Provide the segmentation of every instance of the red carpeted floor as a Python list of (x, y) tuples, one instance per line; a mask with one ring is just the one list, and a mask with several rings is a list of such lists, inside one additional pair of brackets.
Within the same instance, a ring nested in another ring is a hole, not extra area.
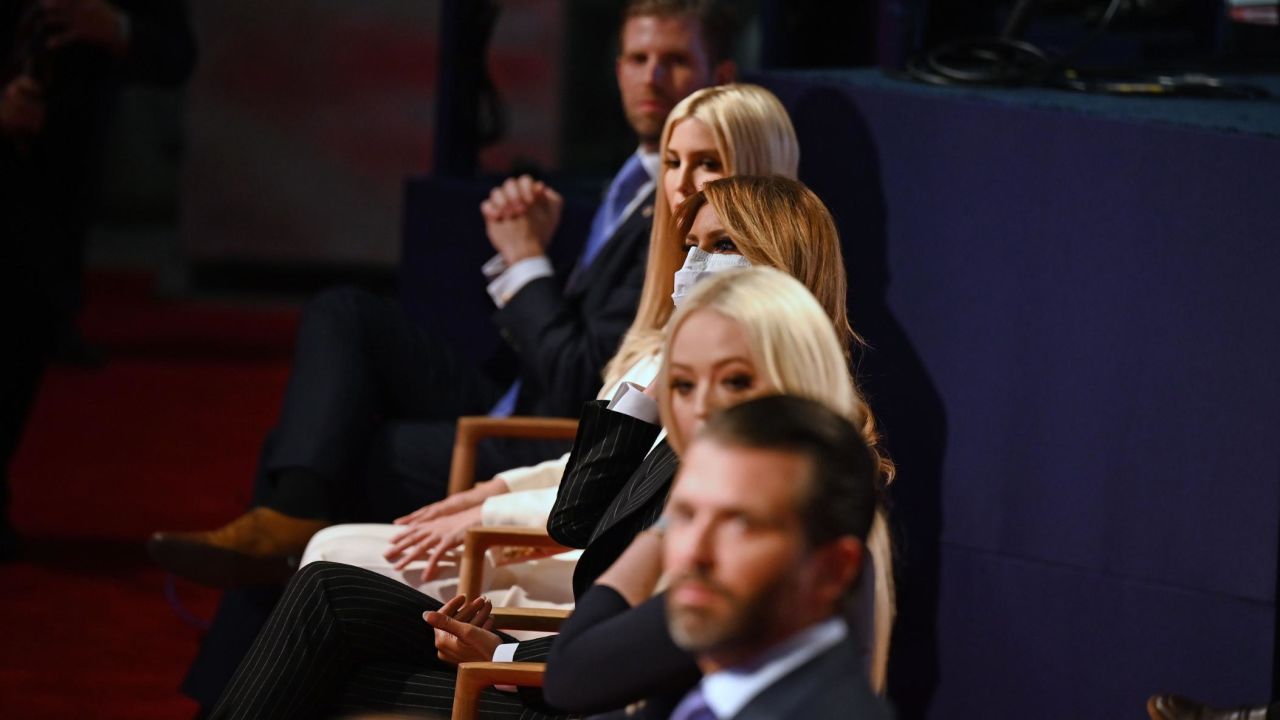
[[(213, 527), (235, 516), (245, 505), (260, 442), (274, 419), (287, 374), (297, 314), (295, 310), (203, 301), (167, 301), (154, 298), (147, 277), (135, 274), (96, 274), (91, 278), (83, 324), (87, 338), (108, 351), (108, 363), (98, 371), (55, 367), (48, 373), (12, 473), (15, 524), (25, 540), (22, 560), (0, 567), (0, 718), (189, 718), (196, 709), (177, 689), (201, 632), (178, 617), (164, 597), (164, 574), (149, 564), (142, 544), (151, 530)], [(180, 583), (177, 592), (193, 614), (208, 619), (218, 593)]]

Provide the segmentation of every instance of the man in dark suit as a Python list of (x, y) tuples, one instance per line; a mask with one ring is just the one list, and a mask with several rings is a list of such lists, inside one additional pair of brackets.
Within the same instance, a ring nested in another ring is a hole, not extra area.
[[(577, 415), (583, 402), (595, 394), (603, 367), (632, 319), (643, 279), (660, 131), (671, 107), (694, 89), (731, 80), (735, 69), (727, 54), (732, 26), (719, 20), (724, 12), (704, 0), (630, 0), (624, 13), (616, 71), (626, 116), (638, 135), (639, 148), (612, 182), (577, 265), (563, 282), (543, 254), (558, 217), (559, 199), (553, 190), (526, 178), (512, 179), (496, 189), (482, 206), (488, 237), (498, 256), (483, 268), (497, 309), (495, 321), (520, 361), (516, 379), (489, 377), (456, 356), (446, 344), (412, 323), (398, 307), (359, 291), (345, 289), (321, 294), (304, 312), (292, 371), (278, 427), (266, 443), (255, 486), (255, 508), (224, 528), (210, 533), (157, 533), (148, 545), (155, 559), (174, 572), (213, 585), (228, 587), (247, 582), (283, 581), (291, 570), (288, 561), (320, 527), (341, 520), (385, 521), (441, 498), (447, 478), (456, 417), (465, 414), (510, 414)], [(278, 598), (279, 590), (254, 587), (227, 593), (183, 689), (207, 707), (217, 698)], [(476, 472), (491, 473), (554, 456), (543, 449), (491, 441), (481, 445)]]
[(891, 713), (867, 686), (864, 660), (842, 618), (841, 607), (858, 578), (877, 501), (877, 463), (853, 425), (816, 402), (777, 395), (739, 405), (713, 419), (686, 452), (681, 472), (671, 492), (663, 541), (664, 569), (671, 581), (666, 594), (667, 624), (675, 644), (694, 655), (704, 677), (673, 710), (671, 720), (746, 720), (788, 717), (821, 718), (888, 718)]
[[(716, 53), (728, 43), (709, 39), (701, 1), (633, 0), (626, 11), (616, 72), (626, 114), (638, 137), (640, 146), (615, 177), (594, 220), (583, 253), (567, 279), (559, 279), (544, 252), (559, 219), (560, 198), (551, 188), (523, 176), (497, 187), (482, 206), (488, 238), (498, 255), (482, 268), (497, 310), (493, 319), (519, 361), (517, 377), (495, 377), (470, 364), (439, 338), (413, 323), (399, 307), (353, 288), (326, 292), (311, 302), (302, 317), (293, 370), (277, 427), (265, 445), (252, 510), (221, 529), (202, 533), (157, 533), (149, 543), (153, 557), (171, 571), (201, 583), (224, 587), (284, 579), (290, 570), (286, 559), (299, 554), (314, 531), (338, 521), (386, 521), (442, 498), (446, 485), (457, 416), (526, 414), (572, 416), (596, 393), (601, 371), (633, 318), (643, 280), (655, 180), (658, 173), (657, 142), (665, 117), (673, 105), (694, 89), (733, 79), (733, 62)], [(565, 449), (489, 440), (481, 446), (476, 470), (483, 475), (543, 460)]]

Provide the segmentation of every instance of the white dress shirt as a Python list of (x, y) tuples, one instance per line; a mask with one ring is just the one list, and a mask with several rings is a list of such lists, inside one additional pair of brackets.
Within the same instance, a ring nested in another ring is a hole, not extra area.
[[(843, 641), (848, 636), (848, 628), (843, 619), (833, 617), (800, 632), (746, 665), (722, 670), (703, 677), (699, 688), (710, 710), (719, 718), (732, 718), (746, 707), (748, 703), (786, 675)], [(850, 668), (851, 673), (861, 672), (860, 668)]]

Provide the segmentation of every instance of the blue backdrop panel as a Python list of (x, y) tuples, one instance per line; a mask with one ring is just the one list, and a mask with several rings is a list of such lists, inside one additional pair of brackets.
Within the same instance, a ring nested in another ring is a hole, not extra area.
[(1271, 636), (1256, 629), (1270, 624), (1274, 607), (1264, 603), (1177, 589), (1081, 570), (949, 546), (944, 549), (942, 614), (939, 619), (941, 682), (933, 714), (959, 718), (1038, 718), (1069, 720), (1085, 718), (1142, 718), (1145, 699), (1154, 687), (1203, 688), (1202, 699), (1230, 705), (1252, 695), (1267, 682), (1272, 648)]
[[(892, 683), (907, 717), (942, 717), (1044, 716), (1061, 717), (1139, 717), (1146, 694), (1170, 689), (1233, 702), (1260, 702), (1270, 698), (1280, 517), (1280, 308), (1280, 138), (1280, 104), (1085, 98), (1046, 91), (955, 91), (896, 83), (868, 71), (842, 75), (789, 73), (764, 78), (789, 105), (801, 136), (804, 177), (834, 208), (845, 235), (851, 278), (871, 273), (862, 286), (882, 290), (885, 313), (936, 395), (940, 419), (925, 416), (926, 433), (890, 403), (903, 395), (871, 393), (877, 413), (893, 415), (887, 439), (903, 469), (894, 497), (904, 534), (906, 605), (899, 629)], [(913, 475), (914, 452), (933, 452), (937, 441), (938, 466)], [(1056, 711), (1051, 704), (1082, 693), (1090, 697)], [(929, 587), (936, 590), (936, 608), (919, 597)], [(999, 712), (984, 711), (994, 694)]]

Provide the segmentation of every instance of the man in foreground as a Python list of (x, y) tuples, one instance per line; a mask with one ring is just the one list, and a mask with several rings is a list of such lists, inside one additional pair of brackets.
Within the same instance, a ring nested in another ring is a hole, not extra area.
[(668, 505), (663, 567), (671, 582), (666, 598), (669, 630), (677, 645), (694, 654), (704, 678), (676, 707), (672, 720), (748, 720), (752, 718), (888, 718), (892, 714), (868, 687), (862, 656), (842, 616), (842, 606), (859, 579), (866, 538), (878, 500), (877, 466), (855, 427), (816, 402), (775, 395), (731, 408), (710, 422), (688, 451)]

